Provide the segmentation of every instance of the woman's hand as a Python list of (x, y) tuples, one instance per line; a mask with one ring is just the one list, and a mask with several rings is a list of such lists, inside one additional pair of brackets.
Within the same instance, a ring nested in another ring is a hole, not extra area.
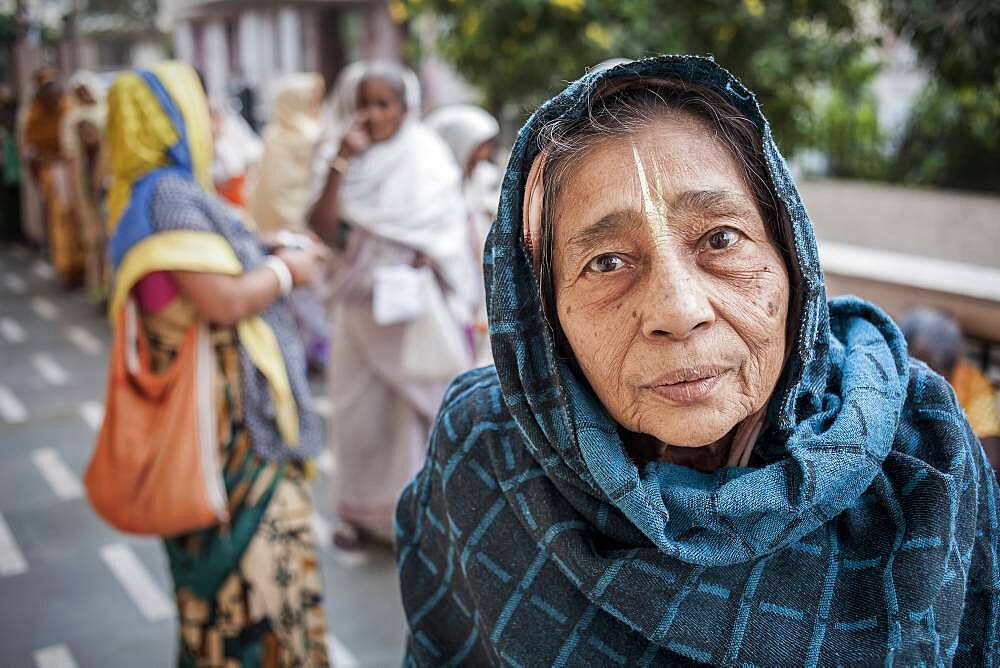
[(358, 114), (342, 139), (337, 156), (348, 160), (364, 152), (371, 145), (371, 139), (365, 126), (367, 119), (366, 115)]
[(284, 261), (292, 275), (293, 283), (296, 287), (313, 284), (319, 277), (324, 265), (328, 258), (329, 252), (322, 244), (311, 244), (307, 249), (288, 248), (279, 248), (273, 255)]

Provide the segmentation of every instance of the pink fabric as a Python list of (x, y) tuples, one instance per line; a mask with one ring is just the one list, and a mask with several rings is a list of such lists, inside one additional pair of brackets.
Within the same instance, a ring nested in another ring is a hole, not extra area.
[(138, 303), (140, 310), (148, 314), (156, 314), (165, 307), (179, 294), (179, 289), (168, 271), (157, 271), (148, 274), (138, 281), (133, 289), (133, 293)]

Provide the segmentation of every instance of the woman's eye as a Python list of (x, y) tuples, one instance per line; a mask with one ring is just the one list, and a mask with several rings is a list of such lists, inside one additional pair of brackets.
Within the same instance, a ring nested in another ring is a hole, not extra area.
[(736, 244), (739, 240), (739, 232), (731, 228), (719, 228), (709, 234), (707, 239), (709, 247), (713, 250), (723, 250)]
[(610, 273), (618, 270), (626, 266), (624, 259), (617, 255), (611, 254), (603, 254), (592, 259), (587, 265), (587, 269), (592, 272), (599, 273)]

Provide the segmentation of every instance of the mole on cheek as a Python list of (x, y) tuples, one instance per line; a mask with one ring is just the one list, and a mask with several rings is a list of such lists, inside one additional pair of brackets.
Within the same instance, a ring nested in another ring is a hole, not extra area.
[(572, 313), (572, 308), (571, 306), (567, 306), (566, 312), (567, 314), (568, 315)]
[(772, 317), (776, 314), (777, 308), (776, 310), (776, 305), (772, 302), (769, 301), (767, 305), (767, 312), (770, 317)]
[(637, 313), (634, 309), (631, 314), (632, 319), (637, 318)]

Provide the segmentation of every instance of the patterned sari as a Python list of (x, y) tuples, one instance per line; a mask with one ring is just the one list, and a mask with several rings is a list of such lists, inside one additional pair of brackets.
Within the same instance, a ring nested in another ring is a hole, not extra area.
[[(179, 666), (327, 666), (321, 578), (310, 519), (313, 501), (301, 464), (297, 462), (266, 462), (252, 451), (248, 431), (244, 428), (240, 386), (240, 371), (235, 334), (231, 328), (213, 329), (217, 367), (215, 387), (218, 422), (218, 440), (231, 521), (229, 525), (198, 531), (164, 540), (176, 593), (180, 624)], [(163, 371), (175, 357), (193, 315), (189, 301), (177, 300), (155, 315), (143, 316), (144, 329), (151, 348), (153, 369)]]

